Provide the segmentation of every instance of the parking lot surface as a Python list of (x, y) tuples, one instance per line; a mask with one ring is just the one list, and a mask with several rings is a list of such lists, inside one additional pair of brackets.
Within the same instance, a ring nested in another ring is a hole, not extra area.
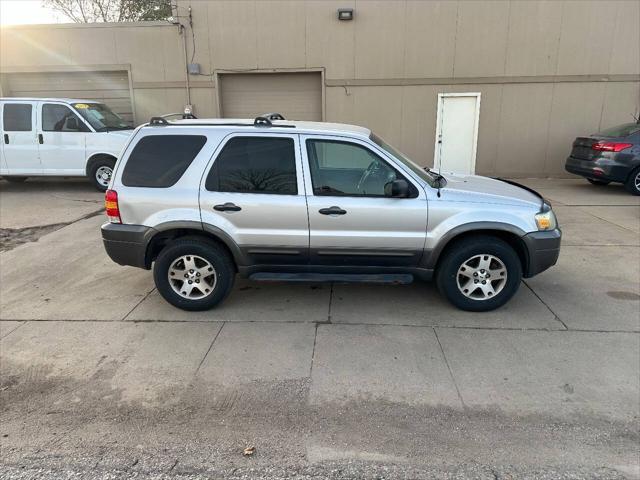
[[(621, 186), (595, 187), (582, 180), (535, 180), (521, 181), (541, 192), (555, 207), (564, 236), (559, 265), (536, 277), (524, 280), (516, 297), (502, 309), (482, 314), (458, 311), (441, 299), (433, 285), (417, 282), (407, 286), (258, 283), (240, 279), (224, 305), (207, 312), (185, 312), (171, 307), (156, 292), (150, 272), (114, 264), (103, 251), (100, 235), (102, 196), (84, 181), (29, 181), (22, 185), (0, 183), (0, 393), (1, 477), (12, 478), (251, 478), (263, 476), (275, 478), (638, 478), (640, 405), (640, 197), (629, 196)], [(256, 447), (253, 456), (241, 454), (248, 445)]]

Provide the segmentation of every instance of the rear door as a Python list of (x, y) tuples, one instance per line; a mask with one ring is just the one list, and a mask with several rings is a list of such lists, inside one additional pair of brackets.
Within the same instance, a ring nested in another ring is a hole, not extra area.
[[(371, 146), (358, 140), (324, 136), (302, 135), (301, 139), (305, 156), (306, 180), (310, 231), (310, 262), (314, 265), (402, 267), (418, 265), (425, 245), (427, 222), (427, 203), (424, 191), (379, 151), (374, 151)], [(411, 187), (409, 198), (396, 198), (385, 196), (385, 185), (392, 181), (405, 179)]]
[(4, 158), (9, 175), (42, 175), (42, 170), (39, 155), (36, 131), (36, 102), (22, 101), (4, 101), (2, 107), (2, 137)]
[(67, 105), (63, 103), (45, 102), (40, 102), (38, 107), (40, 115), (39, 130), (38, 135), (40, 156), (44, 174), (57, 175), (85, 175), (85, 162), (86, 136), (90, 130), (83, 120)]
[(242, 252), (248, 265), (296, 265), (308, 263), (309, 233), (307, 211), (298, 136), (294, 134), (260, 134), (236, 133), (226, 137), (216, 152), (202, 180), (200, 196), (201, 217), (205, 228), (219, 229), (231, 236)]

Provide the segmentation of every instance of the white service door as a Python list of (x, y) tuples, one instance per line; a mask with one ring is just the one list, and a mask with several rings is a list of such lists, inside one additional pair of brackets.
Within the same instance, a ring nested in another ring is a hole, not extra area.
[(2, 109), (2, 135), (4, 162), (9, 175), (38, 175), (42, 174), (36, 131), (36, 103), (25, 101), (5, 102)]
[(436, 139), (435, 168), (443, 172), (452, 172), (462, 174), (475, 174), (475, 163), (478, 121), (479, 99), (480, 93), (477, 94), (447, 95), (439, 95), (439, 124)]

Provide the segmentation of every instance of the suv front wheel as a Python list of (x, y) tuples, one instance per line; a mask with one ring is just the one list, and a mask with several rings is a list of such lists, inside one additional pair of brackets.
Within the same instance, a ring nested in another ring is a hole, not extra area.
[(197, 311), (210, 309), (222, 301), (230, 292), (234, 282), (235, 272), (233, 261), (225, 249), (214, 242), (203, 239), (185, 238), (176, 240), (167, 245), (159, 254), (154, 265), (154, 280), (157, 288), (163, 298), (173, 305), (184, 310)]
[(516, 292), (519, 287), (522, 276), (522, 266), (518, 255), (511, 246), (499, 238), (481, 235), (465, 238), (455, 243), (445, 252), (444, 257), (438, 268), (436, 279), (439, 290), (453, 305), (463, 310), (472, 311), (489, 311), (504, 305)]

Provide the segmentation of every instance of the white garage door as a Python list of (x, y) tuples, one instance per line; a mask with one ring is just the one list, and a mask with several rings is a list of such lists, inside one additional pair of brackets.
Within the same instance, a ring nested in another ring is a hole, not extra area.
[(315, 73), (263, 73), (221, 74), (219, 79), (221, 104), (221, 116), (228, 118), (253, 118), (260, 114), (274, 112), (281, 113), (286, 119), (299, 120), (322, 121), (322, 95), (321, 74)]
[(26, 73), (12, 73), (6, 74), (6, 88), (5, 95), (17, 97), (34, 97), (75, 98), (102, 101), (129, 122), (133, 122), (133, 113), (130, 93), (128, 71), (92, 71), (90, 72), (48, 72)]

